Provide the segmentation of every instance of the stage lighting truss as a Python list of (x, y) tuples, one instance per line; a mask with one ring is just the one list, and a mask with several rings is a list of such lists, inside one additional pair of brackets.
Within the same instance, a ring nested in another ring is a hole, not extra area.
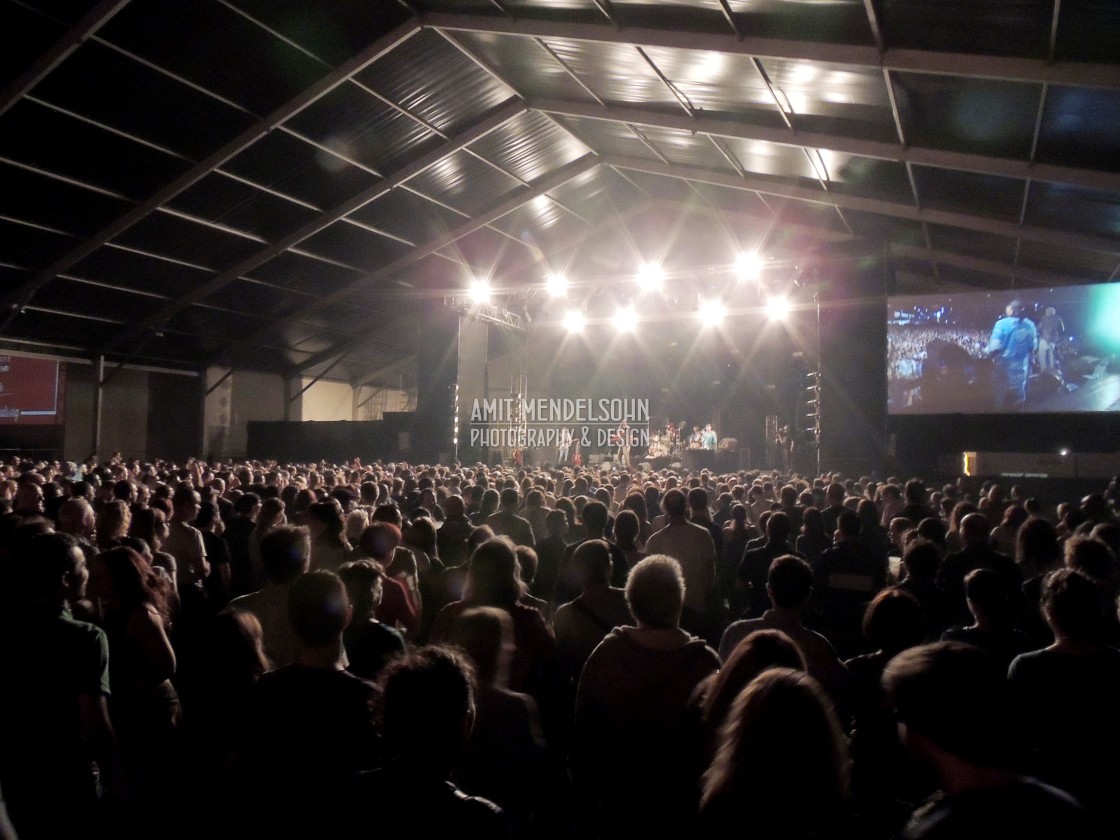
[(527, 319), (520, 314), (509, 310), (504, 306), (491, 303), (479, 303), (466, 296), (445, 298), (445, 304), (481, 321), (492, 323), (523, 332), (527, 330)]

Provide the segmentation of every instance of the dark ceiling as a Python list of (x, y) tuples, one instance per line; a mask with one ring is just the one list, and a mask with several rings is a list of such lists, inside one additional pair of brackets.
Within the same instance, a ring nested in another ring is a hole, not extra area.
[(866, 237), (891, 252), (898, 290), (991, 289), (1116, 281), (1120, 273), (1120, 4), (1113, 0), (384, 0), (105, 0), (6, 0), (0, 9), (0, 270), (6, 307), (0, 314), (0, 348), (190, 369), (216, 364), (365, 383), (396, 375), (416, 352), (427, 316), (476, 275), (521, 292), (538, 288), (548, 270), (564, 268), (577, 283), (607, 285), (633, 275), (639, 259), (659, 260), (678, 277), (727, 269), (740, 251), (756, 249), (779, 267), (832, 242)]

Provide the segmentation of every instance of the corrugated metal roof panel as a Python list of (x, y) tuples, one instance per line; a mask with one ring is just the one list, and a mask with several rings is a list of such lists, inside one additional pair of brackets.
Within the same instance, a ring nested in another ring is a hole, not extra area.
[(218, 174), (211, 174), (202, 179), (173, 200), (169, 205), (177, 210), (259, 236), (270, 242), (280, 239), (318, 216), (318, 210), (255, 188), (241, 181)]
[(1085, 189), (1062, 184), (1032, 182), (1025, 217), (1025, 224), (1034, 225), (1084, 234), (1098, 234), (1115, 241), (1120, 251), (1120, 195), (1112, 192)]
[(619, 155), (657, 160), (657, 156), (643, 143), (633, 129), (624, 124), (612, 121), (566, 116), (557, 116), (556, 122), (569, 131), (587, 146), (600, 155)]
[(379, 3), (374, 7), (366, 0), (317, 0), (313, 3), (297, 2), (277, 2), (273, 0), (236, 0), (234, 5), (254, 19), (305, 49), (318, 58), (332, 65), (338, 65), (385, 33), (409, 19), (409, 13), (402, 3)]
[(223, 165), (223, 169), (261, 185), (290, 195), (325, 210), (335, 207), (378, 181), (378, 176), (312, 146), (282, 131), (271, 131)]
[(1050, 30), (1048, 24), (1055, 4), (1050, 0), (885, 0), (881, 5), (882, 23), (893, 47), (1043, 57), (1047, 55)]
[(911, 145), (1026, 159), (1030, 152), (1041, 93), (1041, 85), (972, 78), (912, 73), (892, 73), (892, 79), (906, 140)]
[(976, 213), (989, 218), (1017, 221), (1021, 208), (1025, 182), (1016, 179), (913, 165), (912, 169), (922, 206), (968, 213)]
[(57, 175), (136, 199), (142, 199), (174, 179), (190, 165), (189, 161), (120, 136), (29, 99), (22, 99), (0, 117), (0, 156), (19, 161)]
[(678, 100), (636, 48), (630, 45), (548, 38), (546, 42), (551, 50), (600, 98), (610, 104), (630, 104), (679, 109)]
[(1048, 88), (1043, 119), (1039, 132), (1036, 161), (1056, 164), (1113, 170), (1120, 169), (1120, 91), (1097, 88), (1074, 87), (1055, 85)]
[(1086, 282), (1098, 283), (1109, 281), (1117, 266), (1117, 259), (1115, 255), (1047, 243), (1023, 241), (1020, 246), (1018, 257), (1018, 264), (1025, 267), (1045, 271)]
[(516, 117), (470, 146), (471, 150), (496, 164), (509, 173), (525, 181), (532, 181), (582, 157), (589, 151), (586, 145), (543, 114), (527, 112)]
[(213, 277), (213, 272), (181, 263), (170, 262), (120, 248), (108, 246), (98, 249), (67, 272), (83, 278), (118, 286), (134, 288), (140, 292), (150, 293), (166, 299), (178, 296), (201, 285)]
[(929, 224), (928, 228), (933, 249), (953, 251), (966, 255), (992, 259), (1010, 263), (1015, 258), (1016, 242), (1013, 238), (963, 230), (935, 224)]
[(118, 236), (113, 242), (148, 252), (194, 264), (201, 263), (212, 269), (221, 270), (233, 265), (262, 249), (261, 243), (229, 232), (195, 222), (167, 213), (157, 213), (146, 217)]
[(514, 93), (507, 85), (495, 79), (433, 30), (425, 30), (409, 40), (388, 55), (357, 75), (362, 83), (428, 121), (442, 131), (453, 134), (487, 112), (509, 100)]
[(547, 48), (535, 39), (490, 33), (453, 32), (450, 36), (512, 83), (519, 95), (526, 97), (543, 97), (592, 102), (592, 97), (565, 69), (561, 62), (551, 56)]
[(418, 245), (436, 239), (463, 222), (463, 217), (407, 190), (398, 188), (391, 191), (352, 214), (353, 218), (365, 224), (372, 225)]
[(19, 221), (80, 237), (91, 235), (132, 206), (129, 202), (120, 198), (97, 192), (20, 167), (0, 163), (0, 177), (3, 187), (0, 191), (0, 215)]
[(521, 185), (516, 179), (464, 152), (460, 151), (444, 158), (409, 181), (408, 186), (455, 209), (473, 216), (496, 203), (501, 198)]
[(258, 115), (267, 114), (326, 74), (330, 67), (289, 42), (275, 37), (268, 30), (235, 11), (236, 5), (209, 0), (171, 4), (150, 0), (133, 0), (109, 21), (96, 36), (241, 106)]
[(253, 115), (233, 107), (96, 42), (88, 41), (34, 87), (36, 97), (196, 160), (203, 159), (228, 140), (248, 128), (254, 121)]
[(860, 0), (766, 0), (728, 0), (739, 29), (757, 36), (829, 42), (871, 44), (873, 40), (866, 12)]
[(351, 266), (373, 271), (406, 252), (408, 247), (392, 239), (377, 235), (344, 223), (336, 222), (324, 230), (309, 238), (305, 243), (307, 250), (330, 257)]
[(288, 121), (286, 125), (324, 147), (336, 151), (345, 159), (352, 160), (372, 168), (384, 175), (400, 167), (402, 161), (416, 156), (439, 142), (439, 137), (418, 121), (385, 104), (355, 84), (341, 84)]

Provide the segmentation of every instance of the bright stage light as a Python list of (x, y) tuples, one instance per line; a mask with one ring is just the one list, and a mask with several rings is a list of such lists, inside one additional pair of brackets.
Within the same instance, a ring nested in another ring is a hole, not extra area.
[(618, 332), (625, 333), (635, 331), (637, 318), (633, 307), (625, 307), (619, 309), (615, 314), (613, 320), (614, 327)]
[(659, 291), (664, 281), (664, 270), (659, 264), (651, 263), (644, 263), (639, 267), (637, 278), (640, 286), (647, 291)]
[(586, 325), (586, 319), (584, 315), (577, 311), (573, 310), (566, 315), (563, 322), (565, 327), (568, 332), (581, 332)]
[(747, 252), (739, 255), (736, 260), (735, 269), (740, 280), (757, 280), (761, 272), (763, 261), (757, 252)]
[(561, 297), (565, 296), (569, 285), (567, 277), (560, 273), (550, 273), (546, 279), (546, 289), (548, 294), (552, 297)]
[(487, 304), (491, 302), (492, 292), (492, 288), (486, 280), (476, 279), (471, 282), (469, 294), (471, 301), (476, 304)]
[(791, 309), (791, 305), (787, 298), (780, 296), (776, 296), (768, 299), (765, 305), (766, 314), (771, 320), (782, 321), (786, 320), (789, 316)]
[(702, 299), (699, 304), (698, 315), (701, 322), (707, 326), (719, 326), (723, 321), (726, 315), (726, 308), (720, 300), (716, 299), (706, 300)]

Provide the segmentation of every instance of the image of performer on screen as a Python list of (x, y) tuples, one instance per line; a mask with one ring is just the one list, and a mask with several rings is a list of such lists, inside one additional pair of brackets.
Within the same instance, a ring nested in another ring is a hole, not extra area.
[(618, 446), (617, 455), (617, 461), (620, 466), (625, 467), (630, 467), (630, 428), (628, 422), (623, 419), (616, 431), (616, 438)]
[(1039, 347), (1039, 335), (1036, 326), (1027, 316), (1022, 300), (1014, 299), (1005, 307), (1005, 317), (999, 319), (993, 327), (989, 341), (985, 350), (997, 364), (993, 380), (993, 394), (996, 409), (1021, 411), (1025, 405), (1031, 358)]
[(1037, 356), (1040, 372), (1057, 374), (1058, 370), (1057, 352), (1066, 331), (1062, 318), (1058, 315), (1055, 307), (1048, 305), (1038, 323), (1038, 332), (1039, 336)]
[(701, 448), (705, 450), (715, 450), (717, 446), (717, 437), (716, 433), (713, 429), (711, 423), (707, 423), (703, 431), (701, 437)]
[(557, 461), (560, 463), (565, 463), (569, 460), (570, 456), (573, 439), (573, 431), (566, 427), (561, 430), (560, 434)]
[(791, 470), (793, 465), (796, 445), (795, 439), (791, 432), (790, 426), (787, 424), (780, 427), (776, 442), (776, 448), (778, 460), (777, 468), (783, 472), (787, 472)]

